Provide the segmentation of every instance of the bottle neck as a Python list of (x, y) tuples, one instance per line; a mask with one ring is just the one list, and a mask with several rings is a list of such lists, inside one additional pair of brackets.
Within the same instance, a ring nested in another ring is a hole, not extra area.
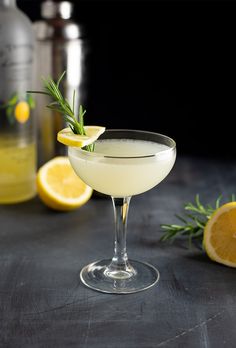
[(0, 6), (11, 7), (16, 7), (16, 0), (0, 0)]

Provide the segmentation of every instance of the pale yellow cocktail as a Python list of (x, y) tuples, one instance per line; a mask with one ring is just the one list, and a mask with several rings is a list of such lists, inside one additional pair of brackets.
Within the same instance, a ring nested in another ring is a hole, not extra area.
[(149, 141), (129, 139), (107, 139), (103, 140), (98, 140), (95, 145), (95, 152), (91, 153), (77, 148), (69, 148), (69, 157), (72, 165), (77, 174), (90, 186), (99, 192), (116, 197), (122, 197), (135, 195), (147, 191), (162, 181), (170, 171), (175, 161), (175, 152), (169, 150), (171, 148), (166, 145)]

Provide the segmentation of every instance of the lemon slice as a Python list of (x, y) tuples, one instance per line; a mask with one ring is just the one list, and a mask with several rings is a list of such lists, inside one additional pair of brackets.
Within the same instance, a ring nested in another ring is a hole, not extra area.
[(84, 126), (85, 131), (87, 135), (84, 135), (74, 134), (72, 130), (69, 127), (62, 130), (58, 132), (57, 136), (57, 140), (65, 145), (70, 146), (79, 147), (83, 147), (87, 145), (91, 144), (98, 139), (99, 136), (105, 131), (105, 127), (95, 126)]
[(222, 264), (233, 267), (236, 267), (236, 202), (232, 202), (223, 205), (219, 208), (214, 213), (207, 223), (204, 232), (204, 237), (203, 241), (206, 252), (211, 259)]
[(56, 210), (66, 211), (71, 210), (78, 208), (86, 203), (90, 198), (93, 192), (92, 188), (85, 184), (75, 173), (73, 169), (70, 164), (68, 157), (62, 156), (60, 157), (56, 157), (45, 164), (40, 168), (37, 174), (37, 182), (38, 192), (39, 196), (44, 203), (49, 207)]

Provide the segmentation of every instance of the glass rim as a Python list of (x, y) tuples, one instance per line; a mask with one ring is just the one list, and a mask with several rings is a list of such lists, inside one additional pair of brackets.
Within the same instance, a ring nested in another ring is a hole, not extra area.
[[(105, 133), (114, 132), (114, 133), (118, 132), (137, 133), (141, 133), (154, 136), (158, 136), (169, 141), (172, 145), (167, 145), (168, 149), (163, 150), (145, 155), (129, 156), (115, 156), (103, 154), (102, 152), (91, 152), (78, 147), (69, 146), (69, 148), (75, 149), (80, 153), (87, 156), (96, 158), (117, 159), (131, 159), (148, 158), (155, 157), (160, 155), (164, 153), (173, 152), (176, 148), (176, 143), (174, 139), (166, 135), (160, 133), (143, 130), (129, 129), (106, 129), (104, 133), (100, 135), (102, 136)], [(154, 142), (156, 141), (150, 140), (143, 140), (146, 141)], [(95, 141), (95, 142), (100, 139), (100, 137)], [(127, 138), (123, 137), (125, 138), (123, 139), (129, 139)], [(107, 140), (105, 139), (101, 139), (102, 140)]]

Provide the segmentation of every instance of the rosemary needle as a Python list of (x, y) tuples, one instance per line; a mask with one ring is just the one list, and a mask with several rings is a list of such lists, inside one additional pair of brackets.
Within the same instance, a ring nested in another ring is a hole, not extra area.
[[(65, 70), (59, 78), (55, 83), (51, 77), (46, 78), (42, 78), (44, 87), (44, 91), (27, 91), (27, 93), (32, 93), (48, 95), (53, 100), (46, 106), (50, 109), (58, 112), (63, 115), (66, 122), (74, 134), (85, 135), (87, 134), (84, 128), (84, 116), (86, 112), (80, 104), (78, 115), (76, 117), (75, 110), (75, 90), (73, 93), (73, 97), (72, 108), (66, 98), (62, 94), (60, 90), (60, 84), (65, 75)], [(93, 144), (85, 146), (85, 149), (89, 151), (95, 150)]]
[[(190, 202), (184, 205), (185, 213), (181, 216), (176, 214), (176, 218), (182, 223), (180, 224), (162, 224), (161, 227), (163, 231), (163, 234), (160, 241), (168, 241), (173, 242), (177, 238), (181, 236), (188, 237), (190, 247), (193, 240), (202, 242), (204, 229), (207, 222), (216, 209), (220, 208), (220, 203), (222, 198), (222, 194), (217, 198), (213, 206), (209, 204), (204, 206), (200, 201), (198, 193), (195, 198), (195, 202), (193, 203)], [(233, 193), (230, 198), (230, 201), (235, 201), (235, 196)]]

